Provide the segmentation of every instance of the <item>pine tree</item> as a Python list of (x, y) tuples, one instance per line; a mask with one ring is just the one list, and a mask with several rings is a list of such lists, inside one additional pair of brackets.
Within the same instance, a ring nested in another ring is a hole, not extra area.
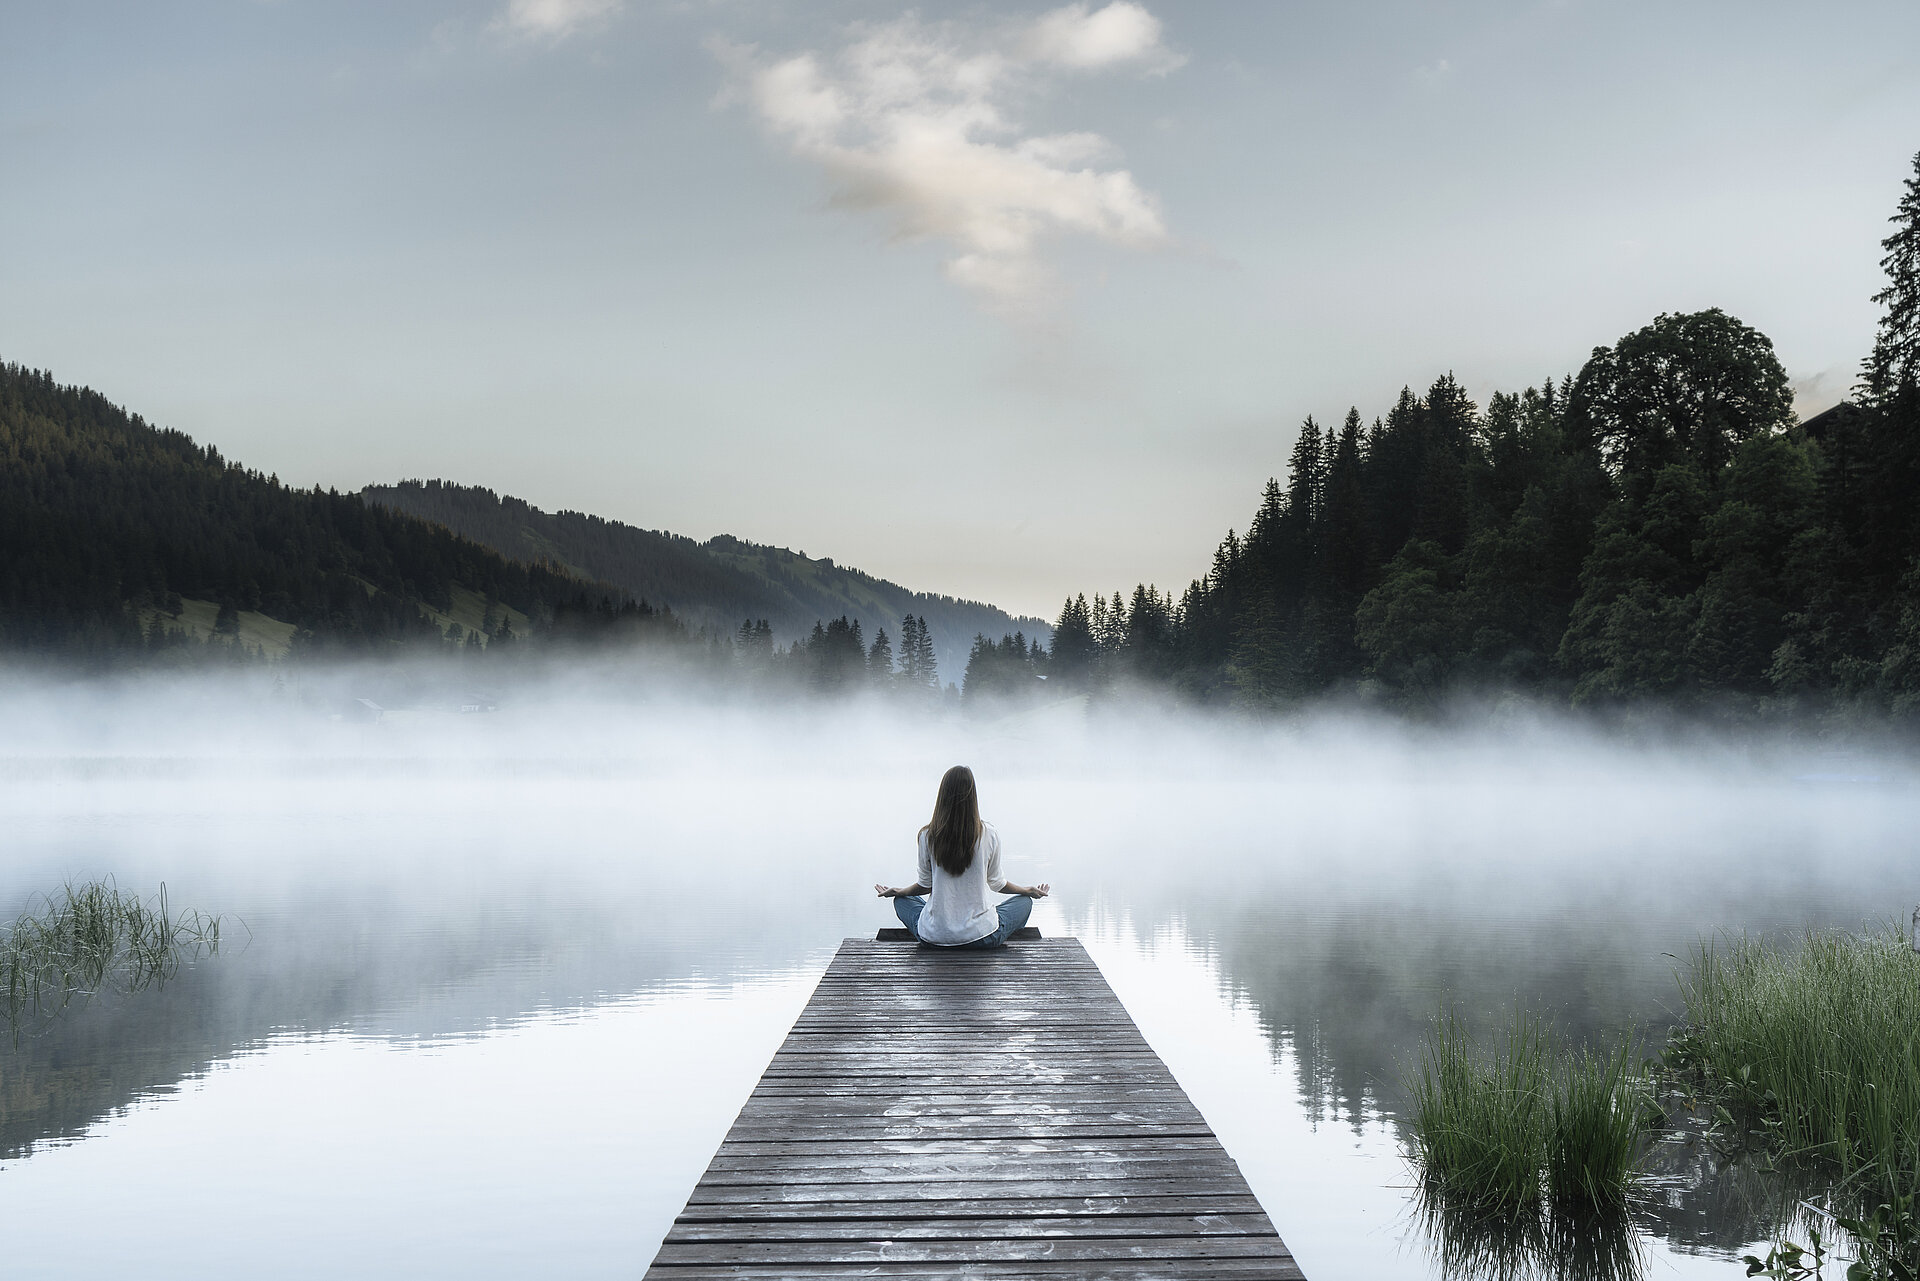
[(1357, 409), (1350, 409), (1330, 459), (1323, 519), (1319, 522), (1325, 580), (1335, 596), (1353, 606), (1367, 587), (1374, 560), (1367, 523), (1366, 498), (1362, 483), (1360, 454), (1361, 422)]
[(1117, 589), (1105, 606), (1103, 616), (1103, 632), (1099, 638), (1103, 655), (1118, 655), (1124, 650), (1128, 620), (1127, 609)]
[(915, 687), (925, 684), (921, 667), (920, 629), (918, 621), (912, 614), (903, 617), (900, 630), (899, 677), (904, 686)]
[(962, 677), (961, 686), (963, 696), (977, 700), (985, 696), (994, 682), (992, 669), (996, 666), (997, 653), (994, 644), (982, 634), (976, 633), (969, 651), (968, 661)]
[(1285, 506), (1287, 514), (1300, 521), (1311, 522), (1317, 513), (1319, 497), (1323, 480), (1324, 463), (1320, 430), (1314, 418), (1310, 416), (1303, 422), (1289, 459), (1289, 482)]
[(1288, 507), (1287, 497), (1276, 478), (1269, 477), (1263, 492), (1261, 502), (1249, 526), (1248, 541), (1262, 545), (1278, 536)]
[(884, 627), (877, 630), (875, 638), (867, 657), (867, 667), (869, 678), (873, 683), (884, 685), (891, 682), (894, 675), (892, 646)]
[(1913, 176), (1905, 181), (1905, 192), (1891, 219), (1897, 230), (1881, 242), (1886, 254), (1881, 263), (1889, 282), (1872, 299), (1883, 309), (1871, 355), (1863, 362), (1862, 393), (1869, 405), (1886, 406), (1904, 389), (1911, 391), (1920, 386), (1920, 153), (1915, 154)]
[(1369, 434), (1363, 458), (1366, 490), (1370, 507), (1368, 523), (1378, 555), (1383, 559), (1391, 556), (1412, 536), (1414, 519), (1419, 503), (1419, 485), (1425, 469), (1425, 408), (1404, 385), (1395, 405), (1383, 421), (1377, 419)]
[(924, 616), (916, 617), (915, 648), (917, 656), (917, 670), (919, 682), (934, 690), (938, 690), (940, 686), (935, 648)]
[(1081, 688), (1091, 677), (1097, 656), (1097, 645), (1092, 624), (1092, 615), (1084, 594), (1066, 600), (1055, 626), (1051, 662), (1051, 678), (1066, 688)]

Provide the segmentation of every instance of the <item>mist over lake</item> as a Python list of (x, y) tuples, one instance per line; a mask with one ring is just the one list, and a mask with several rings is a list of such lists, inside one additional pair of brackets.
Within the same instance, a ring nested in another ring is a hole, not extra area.
[[(1785, 933), (1903, 916), (1915, 895), (1910, 842), (1920, 803), (1905, 759), (1684, 729), (1637, 739), (1529, 712), (1434, 727), (1333, 713), (1280, 725), (1066, 702), (1005, 718), (904, 716), (884, 703), (759, 709), (656, 695), (607, 699), (587, 675), (521, 691), (490, 715), (395, 711), (358, 725), (279, 693), (217, 679), (87, 685), (11, 682), (0, 719), (10, 840), (0, 895), (10, 913), (63, 881), (104, 877), (245, 923), (161, 990), (93, 998), (0, 1056), (0, 1222), (24, 1267), (189, 1275), (202, 1261), (153, 1244), (216, 1236), (278, 1275), (628, 1275), (644, 1264), (839, 940), (894, 923), (870, 883), (904, 878), (941, 769), (971, 763), (1013, 875), (1054, 884), (1033, 923), (1085, 939), (1128, 1008), (1242, 1167), (1309, 1276), (1429, 1276), (1434, 1248), (1410, 1212), (1403, 1079), (1429, 1020), (1446, 1005), (1486, 1022), (1517, 1002), (1550, 1015), (1574, 1037), (1630, 1036), (1655, 1049), (1676, 1017), (1675, 958), (1717, 931)], [(1635, 1213), (1655, 1274), (1721, 1275), (1779, 1216), (1757, 1172), (1676, 1142), (1660, 1164), (1660, 1196)]]
[(1920, 5), (1626, 6), (840, 0), (830, 5), (474, 0), (423, 5), (13, 2), (0, 52), (0, 1274), (42, 1281), (254, 1277), (1139, 1281), (1913, 1281), (1920, 1273), (1920, 507)]

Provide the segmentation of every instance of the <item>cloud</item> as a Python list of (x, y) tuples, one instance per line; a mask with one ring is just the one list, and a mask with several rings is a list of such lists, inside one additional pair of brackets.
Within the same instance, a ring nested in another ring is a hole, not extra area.
[(1803, 421), (1848, 399), (1859, 374), (1859, 367), (1851, 362), (1842, 362), (1828, 367), (1810, 375), (1793, 378), (1790, 383), (1796, 413)]
[(621, 9), (625, 0), (509, 0), (507, 6), (493, 20), (488, 29), (513, 38), (556, 44), (574, 34), (609, 19)]
[(1140, 4), (1119, 0), (1091, 13), (1087, 3), (1071, 4), (1040, 16), (1026, 32), (1025, 52), (1035, 60), (1076, 69), (1093, 69), (1135, 63), (1150, 71), (1165, 72), (1175, 69), (1186, 60), (1168, 50), (1161, 42), (1161, 23)]
[(715, 42), (709, 46), (733, 72), (732, 97), (743, 98), (794, 153), (823, 167), (837, 207), (883, 214), (898, 241), (942, 241), (954, 251), (944, 266), (947, 277), (1002, 313), (1031, 314), (1058, 294), (1058, 282), (1041, 253), (1047, 239), (1072, 234), (1135, 250), (1163, 247), (1170, 239), (1156, 200), (1124, 168), (1112, 167), (1117, 149), (1095, 132), (1031, 134), (1010, 113), (1064, 74), (1123, 69), (1162, 74), (1181, 62), (1162, 42), (1160, 22), (1139, 4), (1119, 0), (1096, 10), (1078, 2), (1021, 23), (986, 29), (923, 22), (911, 14), (889, 23), (851, 27), (841, 48), (768, 59), (752, 48)]

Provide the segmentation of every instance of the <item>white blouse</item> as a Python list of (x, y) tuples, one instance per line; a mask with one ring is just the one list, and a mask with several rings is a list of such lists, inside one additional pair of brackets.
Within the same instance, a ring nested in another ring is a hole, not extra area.
[(931, 893), (918, 922), (918, 935), (923, 941), (943, 945), (956, 945), (974, 942), (989, 935), (1000, 927), (996, 904), (988, 901), (988, 891), (1001, 892), (1006, 882), (1001, 872), (1001, 845), (995, 828), (984, 824), (968, 869), (954, 877), (932, 859), (928, 832), (923, 829), (918, 836), (918, 883), (930, 887)]

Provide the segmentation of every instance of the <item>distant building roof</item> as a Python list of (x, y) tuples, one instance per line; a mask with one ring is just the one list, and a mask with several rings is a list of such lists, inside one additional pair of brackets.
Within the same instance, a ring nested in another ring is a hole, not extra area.
[(1826, 440), (1835, 430), (1855, 425), (1867, 413), (1862, 407), (1852, 401), (1844, 401), (1804, 421), (1801, 426), (1809, 438), (1818, 441)]

